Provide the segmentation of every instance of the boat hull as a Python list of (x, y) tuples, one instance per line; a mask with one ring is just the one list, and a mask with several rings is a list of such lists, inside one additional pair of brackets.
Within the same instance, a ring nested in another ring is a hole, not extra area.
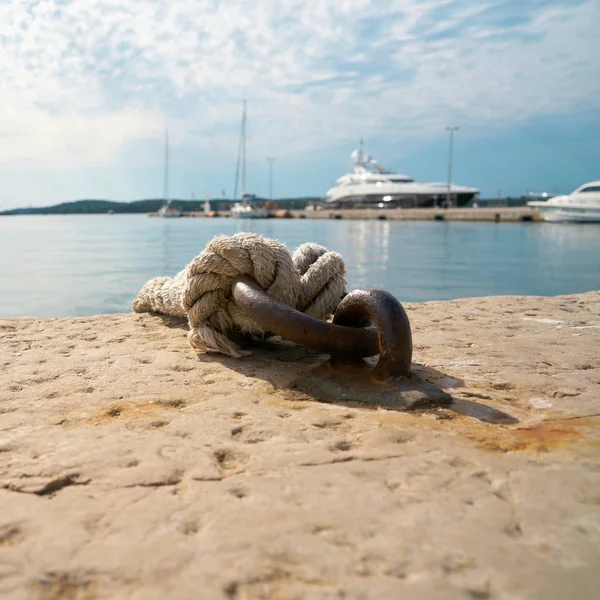
[(550, 222), (557, 222), (596, 223), (600, 222), (600, 180), (586, 183), (581, 186), (570, 194), (566, 195), (555, 196), (546, 201), (537, 201), (527, 202), (528, 206), (538, 209), (542, 220)]
[(234, 218), (247, 219), (262, 219), (269, 218), (269, 215), (260, 214), (256, 213), (252, 212), (254, 213), (236, 214), (232, 214), (233, 219)]
[(600, 209), (587, 209), (555, 207), (536, 207), (539, 209), (541, 219), (548, 222), (575, 222), (579, 223), (588, 222), (596, 223), (600, 222)]
[(232, 207), (230, 215), (235, 218), (250, 219), (260, 219), (269, 218), (270, 216), (269, 212), (265, 208), (242, 207)]

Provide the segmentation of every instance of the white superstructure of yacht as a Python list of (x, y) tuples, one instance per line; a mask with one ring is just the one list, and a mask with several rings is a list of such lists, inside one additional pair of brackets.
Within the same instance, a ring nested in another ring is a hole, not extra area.
[(362, 139), (359, 148), (351, 154), (351, 172), (344, 175), (337, 180), (337, 185), (327, 191), (326, 206), (334, 208), (400, 208), (445, 206), (449, 197), (451, 206), (462, 206), (479, 194), (479, 189), (440, 182), (426, 183), (416, 182), (409, 176), (386, 169), (379, 165), (373, 157), (364, 154)]
[(537, 201), (527, 202), (528, 206), (536, 208), (540, 211), (541, 218), (546, 221), (559, 222), (600, 222), (600, 180), (596, 180), (582, 185), (570, 194), (566, 195), (555, 196), (546, 201)]

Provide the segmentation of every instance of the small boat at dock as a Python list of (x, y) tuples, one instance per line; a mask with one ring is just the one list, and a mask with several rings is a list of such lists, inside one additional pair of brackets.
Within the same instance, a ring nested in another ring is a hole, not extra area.
[(166, 218), (177, 218), (182, 217), (182, 211), (176, 208), (171, 205), (171, 200), (168, 200), (166, 204), (159, 209), (156, 214), (157, 217)]
[(596, 180), (582, 185), (570, 194), (566, 195), (555, 196), (545, 201), (531, 201), (527, 203), (528, 206), (539, 210), (541, 219), (550, 222), (600, 222), (600, 180)]
[(169, 144), (168, 131), (165, 129), (165, 162), (164, 185), (164, 200), (165, 202), (158, 211), (150, 216), (156, 216), (162, 218), (178, 218), (183, 216), (183, 212), (180, 210), (172, 206), (172, 201), (169, 195)]
[(231, 217), (242, 218), (250, 218), (254, 219), (261, 218), (267, 218), (270, 216), (268, 211), (265, 208), (252, 206), (251, 204), (245, 202), (241, 202), (233, 205), (230, 210)]
[(230, 210), (231, 217), (238, 218), (249, 218), (254, 219), (270, 217), (269, 211), (264, 207), (256, 205), (256, 194), (246, 193), (246, 125), (247, 119), (246, 100), (243, 100), (243, 108), (238, 157), (234, 190), (234, 200), (237, 196), (238, 182), (238, 178), (241, 168), (241, 186), (242, 192), (241, 197), (241, 201), (235, 201)]

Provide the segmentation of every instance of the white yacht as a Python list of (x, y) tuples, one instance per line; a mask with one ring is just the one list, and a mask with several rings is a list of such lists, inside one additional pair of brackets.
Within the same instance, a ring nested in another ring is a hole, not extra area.
[(470, 200), (477, 196), (479, 189), (456, 185), (445, 182), (423, 183), (416, 182), (409, 176), (388, 170), (379, 165), (376, 160), (369, 155), (364, 155), (362, 139), (359, 148), (352, 153), (351, 158), (352, 172), (345, 174), (337, 180), (337, 185), (327, 192), (326, 206), (333, 208), (399, 208), (446, 206), (449, 192), (451, 206), (463, 206)]
[(540, 212), (541, 218), (546, 221), (559, 222), (600, 222), (600, 180), (587, 183), (581, 186), (570, 194), (566, 195), (555, 196), (546, 201), (532, 201), (527, 203), (529, 207), (537, 208)]

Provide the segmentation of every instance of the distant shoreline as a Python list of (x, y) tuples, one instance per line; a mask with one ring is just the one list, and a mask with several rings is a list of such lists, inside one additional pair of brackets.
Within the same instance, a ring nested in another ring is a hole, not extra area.
[[(141, 214), (156, 213), (165, 203), (164, 199), (145, 199), (128, 202), (121, 202), (98, 199), (84, 199), (50, 206), (18, 208), (0, 211), (0, 216), (31, 215), (54, 215), (99, 214)], [(297, 211), (305, 209), (309, 204), (316, 205), (323, 204), (323, 197), (303, 197), (283, 198), (270, 200), (256, 197), (255, 201), (265, 204), (271, 204), (272, 211), (281, 210)], [(480, 207), (501, 208), (522, 207), (527, 203), (525, 198), (491, 198), (477, 200)], [(192, 200), (172, 199), (171, 204), (174, 208), (186, 213), (204, 213), (205, 200)], [(228, 212), (235, 200), (223, 198), (209, 199), (211, 210), (217, 212)], [(471, 208), (469, 205), (462, 208)]]
[[(156, 212), (165, 203), (164, 199), (146, 199), (129, 202), (120, 202), (105, 200), (85, 199), (43, 207), (36, 207), (18, 208), (0, 211), (0, 216), (28, 215), (75, 214), (140, 214)], [(263, 203), (269, 202), (287, 209), (302, 209), (311, 203), (319, 203), (323, 200), (318, 197), (299, 197), (293, 198), (270, 200), (262, 198), (255, 199)], [(170, 204), (175, 208), (184, 212), (203, 212), (205, 200), (187, 200), (173, 199)], [(234, 201), (230, 199), (217, 198), (209, 200), (212, 210), (221, 211), (229, 210)]]

